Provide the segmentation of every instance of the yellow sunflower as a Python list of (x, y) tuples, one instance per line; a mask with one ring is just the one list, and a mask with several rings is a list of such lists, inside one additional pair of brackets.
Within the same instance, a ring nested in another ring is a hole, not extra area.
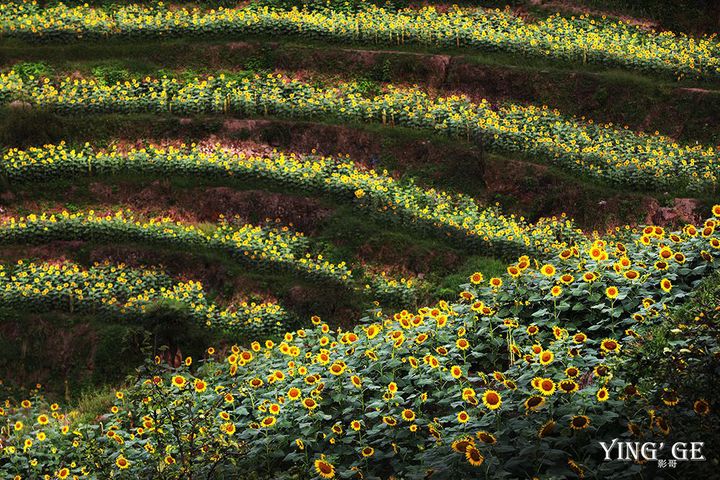
[(586, 428), (590, 425), (590, 418), (584, 415), (580, 415), (576, 416), (573, 416), (570, 421), (570, 427), (575, 430), (582, 430)]
[(473, 466), (477, 467), (481, 465), (484, 461), (484, 457), (476, 447), (469, 445), (465, 451), (465, 455), (468, 462)]
[(483, 403), (488, 409), (493, 410), (499, 409), (502, 404), (502, 398), (499, 392), (492, 390), (487, 390), (483, 393), (482, 400)]
[(314, 460), (314, 466), (317, 473), (321, 478), (328, 479), (335, 477), (335, 467), (330, 463), (326, 461), (324, 456), (320, 457), (322, 458)]

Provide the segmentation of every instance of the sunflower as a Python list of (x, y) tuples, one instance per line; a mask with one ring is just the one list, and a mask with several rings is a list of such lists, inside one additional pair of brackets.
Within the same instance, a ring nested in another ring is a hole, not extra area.
[(584, 415), (580, 415), (576, 416), (573, 416), (570, 421), (570, 427), (575, 430), (582, 430), (586, 428), (590, 425), (590, 418)]
[(463, 410), (457, 414), (457, 419), (459, 423), (466, 423), (468, 422), (470, 418), (469, 414), (465, 411)]
[(176, 387), (181, 389), (182, 388), (186, 385), (187, 381), (186, 380), (183, 376), (177, 375), (172, 377), (172, 384)]
[(698, 399), (700, 400), (695, 401), (693, 407), (694, 411), (699, 415), (703, 415), (703, 416), (708, 414), (710, 410), (709, 405), (707, 401), (703, 399)]
[(471, 445), (466, 448), (465, 452), (465, 456), (468, 462), (473, 466), (477, 467), (481, 465), (484, 461), (484, 457), (477, 448)]
[(577, 478), (584, 479), (585, 477), (585, 473), (583, 469), (573, 460), (572, 459), (568, 459), (568, 465), (571, 470), (579, 477)]
[(716, 218), (720, 218), (720, 204), (716, 205), (714, 205), (711, 210), (714, 217), (715, 216)]
[(585, 282), (590, 283), (594, 282), (598, 277), (598, 275), (593, 272), (585, 272), (582, 277)]
[(695, 237), (698, 233), (696, 228), (692, 225), (687, 225), (683, 228), (683, 232), (687, 235), (691, 237)]
[(476, 435), (479, 440), (486, 444), (490, 444), (491, 445), (495, 444), (497, 441), (496, 437), (492, 434), (488, 432), (484, 431), (479, 431)]
[(667, 390), (663, 392), (662, 396), (662, 400), (665, 405), (670, 406), (674, 406), (678, 404), (679, 402), (679, 397), (676, 392)]
[(556, 422), (553, 419), (549, 420), (540, 427), (538, 431), (538, 437), (542, 439), (550, 435), (554, 432), (556, 426)]
[(121, 456), (118, 456), (115, 462), (116, 466), (121, 470), (129, 468), (130, 464), (130, 463), (123, 455), (119, 455)]
[(474, 299), (474, 295), (470, 292), (466, 291), (462, 291), (459, 295), (459, 297), (463, 300), (470, 301)]
[(574, 378), (578, 376), (580, 372), (578, 368), (573, 366), (569, 366), (569, 367), (565, 369), (565, 374), (570, 378)]
[(548, 396), (552, 395), (556, 389), (556, 385), (554, 381), (549, 378), (540, 378), (537, 382), (537, 388), (543, 395)]
[(543, 275), (547, 277), (551, 277), (555, 275), (556, 271), (555, 267), (551, 264), (546, 264), (542, 266), (540, 270)]
[(502, 397), (497, 391), (493, 390), (486, 390), (482, 397), (482, 402), (487, 408), (491, 410), (495, 410), (499, 408), (502, 404)]
[(266, 416), (261, 422), (261, 426), (267, 428), (271, 427), (271, 426), (275, 425), (276, 421), (277, 421), (275, 417), (273, 416)]
[(289, 389), (287, 394), (289, 399), (293, 401), (295, 401), (299, 399), (302, 393), (300, 389), (295, 387), (293, 387)]
[(620, 349), (620, 345), (617, 341), (613, 339), (606, 338), (601, 341), (601, 350), (606, 353), (612, 352), (617, 353)]
[(456, 340), (456, 345), (458, 349), (462, 350), (466, 350), (468, 349), (470, 345), (467, 339), (463, 338), (460, 338)]
[(617, 287), (614, 286), (610, 286), (606, 288), (606, 295), (609, 299), (613, 300), (617, 298), (619, 294), (619, 291)]
[(548, 350), (543, 350), (539, 355), (539, 360), (541, 364), (542, 365), (546, 366), (553, 362), (554, 358), (554, 354), (553, 352)]
[(365, 331), (368, 338), (368, 339), (372, 339), (380, 333), (381, 328), (377, 325), (373, 324), (368, 327), (366, 331)]
[(416, 416), (414, 412), (410, 409), (404, 409), (401, 414), (403, 420), (410, 422), (414, 420), (415, 420)]
[(490, 279), (490, 286), (496, 289), (502, 286), (503, 284), (502, 278), (494, 277)]
[(335, 467), (330, 463), (326, 461), (324, 455), (319, 459), (314, 460), (314, 467), (316, 471), (319, 476), (325, 479), (329, 479), (335, 477)]
[(596, 397), (599, 402), (604, 402), (608, 400), (609, 398), (609, 392), (606, 387), (602, 387), (597, 391), (596, 396)]
[(593, 371), (596, 377), (604, 377), (609, 375), (610, 374), (610, 370), (608, 366), (604, 364), (600, 364), (595, 367)]
[(672, 282), (668, 279), (666, 278), (661, 280), (660, 285), (661, 289), (665, 292), (667, 293), (671, 291), (672, 287)]
[(357, 388), (361, 388), (362, 386), (362, 381), (360, 377), (356, 375), (352, 375), (354, 376), (351, 376), (351, 383)]
[(540, 396), (530, 396), (524, 403), (526, 409), (530, 411), (537, 411), (545, 405), (546, 401), (544, 397)]
[(479, 272), (474, 272), (470, 277), (470, 279), (471, 283), (477, 285), (483, 282), (484, 278), (483, 274)]
[(316, 401), (314, 399), (310, 398), (307, 398), (303, 399), (302, 403), (304, 407), (310, 410), (314, 410), (318, 405)]
[(201, 393), (205, 392), (207, 388), (207, 383), (200, 379), (196, 379), (194, 382), (194, 388), (197, 393)]
[(563, 292), (563, 291), (562, 287), (556, 285), (552, 287), (551, 292), (550, 292), (553, 297), (559, 297)]
[(656, 261), (654, 265), (656, 269), (662, 271), (666, 270), (669, 268), (669, 264), (666, 262), (662, 260)]
[(516, 266), (512, 265), (507, 267), (507, 273), (513, 278), (518, 278), (521, 274), (521, 270)]
[(665, 419), (661, 417), (657, 417), (655, 420), (655, 424), (660, 430), (664, 435), (668, 435), (670, 432), (670, 427), (668, 423)]
[(538, 326), (533, 324), (533, 325), (528, 326), (526, 329), (527, 334), (531, 336), (532, 336), (536, 335), (539, 331), (539, 330)]
[(464, 437), (454, 441), (451, 446), (453, 450), (459, 453), (465, 453), (467, 448), (474, 445), (474, 440), (469, 437)]
[(467, 400), (469, 398), (474, 397), (476, 396), (476, 392), (471, 388), (467, 387), (462, 389), (462, 396), (463, 400)]
[(558, 388), (561, 392), (569, 394), (569, 393), (573, 393), (579, 390), (579, 384), (573, 380), (568, 379), (558, 382)]
[(594, 261), (600, 260), (603, 258), (604, 250), (601, 248), (597, 246), (593, 246), (589, 251), (589, 252), (591, 259), (596, 260)]
[(40, 425), (47, 425), (49, 422), (49, 418), (47, 415), (43, 414), (39, 415), (41, 416), (38, 416), (37, 420)]
[(365, 446), (361, 451), (362, 456), (368, 458), (366, 457), (370, 457), (374, 455), (374, 448), (373, 448), (369, 446)]
[(458, 379), (463, 375), (462, 368), (456, 365), (450, 368), (450, 372), (453, 378)]
[(64, 480), (67, 479), (70, 474), (70, 470), (67, 468), (61, 468), (57, 473), (57, 475), (60, 480)]
[(393, 427), (397, 425), (397, 421), (394, 417), (390, 416), (383, 416), (383, 422), (387, 425)]
[(638, 279), (640, 275), (638, 271), (634, 270), (629, 270), (624, 273), (625, 278), (632, 281)]

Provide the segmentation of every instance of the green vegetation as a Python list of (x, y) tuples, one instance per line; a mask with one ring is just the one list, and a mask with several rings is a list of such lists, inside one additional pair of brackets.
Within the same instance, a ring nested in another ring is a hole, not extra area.
[[(655, 25), (687, 25), (692, 12), (715, 10), (684, 0), (660, 14), (661, 0), (558, 2), (469, 2), (417, 5), (401, 0), (255, 0), (242, 4), (220, 0), (192, 2), (14, 0), (0, 6), (0, 478), (57, 480), (275, 480), (515, 478), (712, 478), (719, 463), (720, 271), (719, 133), (715, 127), (720, 100), (720, 44), (715, 36), (695, 37), (650, 29)], [(667, 445), (701, 440), (706, 461), (604, 461), (600, 443), (614, 440)], [(708, 31), (708, 18), (680, 31)], [(617, 20), (630, 10), (649, 18)]]

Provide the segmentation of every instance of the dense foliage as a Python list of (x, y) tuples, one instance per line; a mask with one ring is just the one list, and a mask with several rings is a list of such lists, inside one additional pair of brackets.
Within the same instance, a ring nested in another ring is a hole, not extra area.
[(396, 88), (390, 85), (383, 94), (368, 98), (356, 91), (353, 84), (344, 84), (333, 88), (314, 85), (274, 74), (241, 79), (226, 79), (223, 75), (186, 82), (164, 77), (159, 79), (145, 78), (108, 85), (93, 79), (66, 78), (56, 81), (46, 78), (25, 80), (13, 71), (0, 75), (0, 104), (17, 100), (65, 114), (153, 112), (192, 115), (210, 113), (332, 119), (345, 122), (370, 122), (424, 129), (478, 142), (490, 150), (520, 153), (540, 159), (581, 176), (613, 185), (637, 187), (654, 191), (667, 188), (679, 192), (710, 193), (718, 191), (718, 153), (714, 147), (701, 145), (682, 145), (665, 136), (644, 134), (565, 117), (557, 111), (542, 107), (508, 104), (497, 106), (485, 100), (475, 103), (465, 96), (434, 97), (417, 88)]
[(29, 263), (20, 261), (16, 265), (0, 266), (0, 306), (17, 310), (43, 312), (59, 310), (75, 313), (88, 313), (101, 320), (120, 319), (133, 322), (146, 322), (158, 308), (169, 303), (174, 306), (172, 313), (178, 321), (183, 320), (194, 322), (199, 326), (245, 338), (254, 338), (260, 335), (272, 335), (284, 331), (292, 318), (281, 306), (273, 302), (242, 302), (224, 308), (209, 301), (201, 283), (196, 281), (174, 282), (166, 275), (156, 270), (141, 270), (128, 268), (124, 265), (99, 264), (87, 269), (74, 264)]
[(220, 252), (227, 255), (240, 264), (257, 271), (290, 271), (309, 280), (334, 285), (341, 285), (351, 289), (365, 290), (367, 285), (379, 298), (391, 298), (398, 295), (401, 299), (412, 298), (413, 282), (404, 278), (399, 280), (379, 275), (356, 275), (342, 262), (336, 264), (324, 259), (322, 254), (308, 253), (308, 239), (297, 232), (282, 231), (246, 224), (238, 227), (223, 219), (220, 224), (207, 227), (175, 221), (169, 218), (155, 218), (147, 220), (137, 218), (129, 211), (120, 211), (109, 213), (98, 213), (92, 211), (73, 213), (65, 212), (36, 215), (32, 214), (24, 217), (8, 217), (0, 220), (0, 244), (30, 244), (61, 240), (75, 240), (114, 243), (123, 242), (190, 251)]
[(546, 219), (535, 225), (527, 224), (521, 217), (503, 215), (495, 208), (484, 208), (468, 196), (424, 188), (396, 180), (385, 171), (381, 172), (366, 168), (349, 160), (312, 156), (301, 156), (281, 152), (268, 155), (257, 155), (234, 151), (230, 148), (193, 146), (153, 146), (121, 152), (114, 148), (107, 151), (95, 150), (88, 145), (75, 149), (59, 144), (24, 150), (9, 149), (0, 160), (0, 174), (6, 178), (10, 185), (84, 176), (135, 175), (186, 176), (195, 178), (248, 179), (268, 181), (286, 188), (311, 194), (327, 194), (340, 201), (350, 203), (385, 220), (397, 220), (422, 232), (444, 237), (451, 235), (476, 251), (511, 258), (526, 252), (535, 252), (540, 255), (580, 240), (582, 234), (568, 219)]
[[(210, 348), (206, 359), (174, 370), (155, 365), (141, 374), (136, 385), (117, 392), (115, 406), (95, 424), (79, 424), (39, 402), (8, 403), (3, 412), (7, 419), (0, 467), (10, 476), (75, 475), (93, 478), (218, 478), (225, 469), (281, 478), (292, 476), (387, 478), (393, 474), (408, 478), (454, 478), (480, 475), (498, 478), (538, 475), (564, 477), (589, 475), (618, 478), (638, 475), (642, 465), (623, 462), (601, 462), (597, 442), (618, 438), (671, 439), (675, 425), (668, 420), (680, 414), (685, 427), (704, 422), (711, 410), (707, 399), (683, 396), (669, 386), (633, 379), (635, 350), (653, 338), (654, 328), (668, 321), (668, 314), (719, 267), (720, 230), (717, 217), (673, 233), (650, 225), (623, 243), (598, 240), (585, 248), (560, 250), (552, 259), (541, 262), (522, 256), (503, 277), (486, 279), (475, 273), (457, 302), (388, 316), (378, 309), (353, 331), (333, 331), (317, 317), (313, 327), (286, 333), (280, 342), (253, 342), (248, 349), (235, 347), (224, 356)], [(712, 209), (720, 218), (720, 204)]]
[(60, 5), (42, 8), (34, 0), (0, 4), (0, 31), (4, 36), (32, 41), (59, 42), (81, 39), (94, 40), (115, 37), (134, 39), (185, 36), (233, 36), (251, 34), (290, 35), (326, 41), (357, 42), (367, 44), (417, 44), (444, 47), (465, 47), (476, 50), (508, 52), (525, 56), (550, 58), (555, 60), (591, 63), (682, 76), (717, 78), (720, 74), (720, 45), (714, 37), (696, 38), (670, 32), (649, 32), (622, 22), (585, 17), (569, 18), (556, 15), (536, 23), (527, 22), (509, 11), (453, 8), (446, 13), (440, 13), (432, 7), (394, 11), (373, 6), (356, 12), (336, 9), (275, 9), (268, 7), (222, 8), (207, 10), (136, 5), (121, 6), (113, 9)]
[[(583, 12), (600, 1), (560, 2), (510, 1), (520, 9), (491, 10), (468, 0), (430, 6), (406, 0), (193, 0), (165, 3), (155, 0), (10, 0), (0, 7), (0, 118), (0, 232), (0, 326), (0, 480), (273, 480), (336, 479), (399, 480), (620, 478), (715, 478), (720, 456), (720, 204), (704, 222), (707, 203), (718, 203), (719, 147), (630, 130), (625, 121), (648, 131), (662, 111), (671, 114), (661, 128), (684, 139), (712, 127), (711, 90), (720, 78), (720, 44), (716, 34), (699, 38), (599, 16), (550, 14), (547, 7)], [(608, 232), (583, 232), (565, 215), (530, 222), (463, 194), (431, 187), (440, 175), (457, 188), (480, 191), (482, 182), (497, 183), (482, 194), (542, 213), (576, 200), (575, 212), (599, 206)], [(603, 114), (621, 125), (567, 116), (549, 106), (492, 102), (473, 95), (476, 89), (511, 98), (578, 97), (572, 110), (596, 116), (598, 105), (628, 104)], [(660, 444), (659, 459), (607, 460), (602, 444)], [(446, 162), (439, 147), (426, 148), (436, 133), (450, 138), (448, 156), (471, 152), (482, 166), (466, 172), (467, 161)], [(141, 258), (163, 259), (176, 278), (155, 267), (90, 262), (111, 250), (133, 265)], [(705, 461), (663, 462), (678, 445), (702, 441)], [(315, 150), (340, 151), (352, 142), (352, 150), (373, 153), (372, 168), (346, 156), (322, 157)], [(309, 238), (277, 219), (251, 226), (265, 211), (309, 225)], [(375, 127), (358, 130), (295, 124), (295, 119)], [(190, 187), (179, 202), (186, 217), (211, 220), (176, 221), (174, 189)], [(427, 87), (379, 83), (408, 75), (428, 81)], [(312, 149), (312, 156), (278, 151), (254, 141)], [(627, 210), (671, 226), (636, 227)], [(613, 1), (616, 6), (653, 9), (661, 0)], [(364, 135), (395, 127), (414, 129), (371, 140)], [(350, 47), (356, 77), (346, 73), (345, 47)], [(416, 278), (392, 278), (387, 271), (418, 271)], [(125, 210), (125, 198), (142, 205), (142, 214)], [(693, 113), (692, 128), (669, 123)], [(408, 167), (403, 177), (375, 165)], [(268, 68), (308, 68), (290, 76)], [(330, 42), (344, 46), (329, 53), (315, 51)], [(304, 42), (275, 52), (276, 41)], [(335, 76), (313, 73), (317, 60)], [(433, 288), (444, 300), (422, 299)], [(274, 302), (280, 293), (294, 314)], [(247, 206), (241, 217), (220, 214)], [(702, 30), (705, 19), (680, 30)], [(539, 198), (525, 198), (552, 182)], [(194, 194), (219, 196), (195, 203)], [(256, 188), (274, 192), (256, 200)], [(699, 1), (679, 0), (671, 10)], [(703, 107), (690, 112), (683, 99)], [(635, 99), (625, 81), (639, 87)], [(612, 187), (637, 191), (628, 197)]]

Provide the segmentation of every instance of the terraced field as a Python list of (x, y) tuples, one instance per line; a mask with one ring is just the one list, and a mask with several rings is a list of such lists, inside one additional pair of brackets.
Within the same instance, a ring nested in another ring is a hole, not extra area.
[[(630, 17), (613, 2), (571, 5), (564, 2), (433, 2), (317, 1), (75, 2), (13, 0), (0, 5), (0, 400), (0, 479), (220, 479), (691, 478), (714, 475), (720, 443), (720, 272), (720, 46), (716, 35), (687, 34), (648, 27), (656, 20)], [(662, 446), (651, 459), (638, 446), (624, 458), (617, 442)], [(689, 442), (703, 442), (700, 460)]]

